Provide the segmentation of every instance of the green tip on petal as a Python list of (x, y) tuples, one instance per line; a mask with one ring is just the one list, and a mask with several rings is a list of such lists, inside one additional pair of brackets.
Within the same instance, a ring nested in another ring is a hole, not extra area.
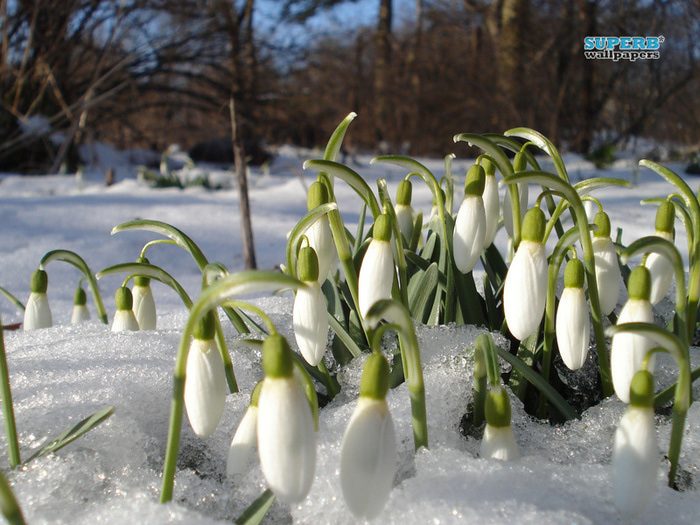
[(375, 240), (386, 241), (388, 242), (391, 238), (391, 220), (387, 214), (381, 214), (376, 218), (373, 229), (373, 237)]
[(511, 407), (508, 395), (504, 388), (499, 387), (490, 389), (486, 399), (485, 408), (485, 415), (488, 424), (494, 427), (506, 427), (511, 425)]
[(487, 158), (486, 157), (482, 157), (480, 164), (483, 168), (485, 172), (486, 176), (494, 176), (495, 174), (495, 166), (493, 162)]
[(133, 304), (133, 298), (131, 290), (127, 287), (120, 287), (115, 294), (115, 301), (117, 310), (132, 310)]
[(210, 340), (214, 339), (216, 330), (216, 320), (214, 310), (209, 310), (196, 324), (193, 331), (193, 338), (201, 340)]
[(257, 407), (260, 394), (263, 385), (263, 381), (258, 381), (258, 382), (255, 386), (252, 392), (251, 391), (250, 406), (252, 406)]
[(396, 201), (398, 205), (410, 205), (412, 198), (412, 183), (407, 179), (403, 179), (398, 185)]
[(584, 264), (578, 259), (571, 259), (566, 265), (564, 275), (564, 283), (566, 287), (573, 288), (583, 288), (584, 280)]
[(539, 207), (533, 207), (527, 211), (523, 219), (522, 228), (522, 239), (542, 243), (544, 238), (546, 223), (545, 215)]
[(298, 268), (298, 276), (301, 281), (308, 282), (313, 282), (318, 280), (319, 274), (319, 266), (318, 257), (315, 250), (311, 246), (302, 247), (299, 253), (297, 268)]
[(631, 299), (636, 299), (649, 300), (651, 288), (651, 275), (648, 269), (644, 266), (637, 266), (631, 272), (628, 283), (628, 294)]
[(30, 281), (30, 288), (31, 292), (36, 293), (46, 293), (48, 285), (48, 275), (44, 270), (38, 269), (32, 274)]
[(328, 191), (324, 183), (317, 181), (310, 185), (307, 200), (307, 207), (309, 211), (321, 205), (325, 204), (329, 202), (329, 196)]
[(364, 365), (360, 385), (360, 395), (371, 398), (380, 400), (385, 398), (389, 388), (389, 381), (390, 367), (386, 358), (380, 352), (373, 352), (367, 359)]
[(524, 153), (520, 151), (514, 156), (513, 163), (513, 168), (514, 172), (524, 171), (527, 166), (527, 160)]
[(476, 195), (480, 196), (483, 194), (485, 183), (485, 171), (483, 167), (479, 165), (472, 165), (467, 172), (465, 183), (465, 195)]
[(291, 378), (293, 375), (293, 359), (292, 351), (286, 339), (281, 334), (270, 334), (264, 341), (262, 347), (262, 366), (266, 377), (273, 378)]
[(78, 287), (75, 292), (74, 295), (74, 305), (82, 306), (86, 305), (87, 300), (87, 296), (85, 291), (82, 287)]
[(646, 370), (639, 370), (633, 377), (630, 386), (630, 405), (641, 407), (653, 407), (654, 401), (654, 381), (653, 374)]
[(594, 233), (594, 236), (600, 238), (610, 237), (611, 227), (609, 216), (605, 212), (601, 211), (596, 214), (594, 219), (594, 223), (597, 227)]
[[(141, 286), (145, 287), (150, 285), (150, 278), (143, 276), (134, 276), (134, 285)], [(138, 263), (146, 264), (150, 264), (150, 261), (145, 257), (139, 257), (137, 260)]]
[(659, 207), (656, 214), (655, 225), (656, 231), (669, 233), (673, 233), (674, 229), (675, 211), (675, 206), (673, 202), (668, 201), (664, 201)]

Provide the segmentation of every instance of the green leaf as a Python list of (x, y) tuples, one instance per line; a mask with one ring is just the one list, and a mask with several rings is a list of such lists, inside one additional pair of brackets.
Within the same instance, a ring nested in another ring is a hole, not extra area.
[(530, 141), (550, 156), (560, 177), (567, 182), (569, 182), (569, 177), (564, 163), (557, 149), (550, 140), (538, 131), (528, 128), (514, 128), (509, 130), (504, 133), (505, 136), (516, 136), (524, 139)]
[(259, 525), (262, 521), (272, 505), (275, 499), (274, 493), (269, 489), (267, 489), (253, 502), (235, 522), (238, 525)]
[(513, 174), (513, 168), (508, 158), (501, 148), (488, 138), (481, 135), (464, 133), (453, 136), (454, 142), (462, 141), (467, 142), (470, 146), (474, 146), (480, 148), (492, 158), (503, 176), (507, 176)]
[(185, 290), (173, 277), (160, 267), (147, 263), (130, 262), (128, 263), (122, 263), (112, 266), (100, 271), (96, 276), (98, 280), (110, 275), (123, 273), (152, 278), (172, 288), (180, 297), (185, 305), (188, 309), (192, 306), (193, 302)]
[(22, 311), (26, 310), (25, 309), (25, 306), (12, 294), (9, 291), (2, 287), (0, 287), (0, 294), (4, 295), (4, 296), (12, 302), (16, 307)]
[(598, 189), (613, 186), (618, 186), (628, 188), (634, 187), (631, 183), (622, 179), (607, 177), (596, 177), (584, 180), (575, 184), (574, 188), (578, 193), (581, 196), (588, 194)]
[(102, 423), (114, 413), (116, 407), (107, 407), (84, 419), (74, 426), (43, 447), (23, 463), (26, 464), (37, 458), (57, 451), (64, 447)]
[(427, 270), (418, 272), (409, 282), (408, 289), (408, 297), (411, 314), (422, 323), (426, 324), (429, 319), (432, 303), (431, 299), (435, 296), (436, 290), (438, 283), (438, 269), (437, 264), (433, 262), (428, 266)]
[(362, 352), (358, 345), (348, 332), (337, 319), (336, 317), (328, 313), (329, 326), (344, 345), (347, 350), (351, 353), (353, 357), (361, 356)]
[(358, 115), (354, 112), (350, 112), (345, 118), (336, 128), (328, 141), (324, 154), (324, 160), (335, 161), (341, 148), (344, 137), (350, 124)]

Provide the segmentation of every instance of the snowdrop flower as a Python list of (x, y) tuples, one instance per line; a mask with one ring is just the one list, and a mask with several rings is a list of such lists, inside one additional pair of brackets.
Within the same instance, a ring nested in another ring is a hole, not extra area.
[(601, 210), (594, 218), (594, 224), (598, 227), (595, 231), (592, 243), (594, 255), (596, 281), (602, 315), (609, 315), (617, 305), (620, 290), (621, 274), (616, 251), (610, 235), (611, 229), (610, 220), (607, 214)]
[(262, 382), (258, 382), (251, 395), (251, 401), (246, 411), (237, 428), (230, 445), (227, 459), (226, 470), (227, 477), (231, 477), (244, 472), (248, 464), (251, 453), (257, 442), (258, 401), (262, 385)]
[(497, 232), (500, 213), (500, 200), (498, 190), (498, 184), (495, 175), (495, 166), (489, 159), (483, 159), (481, 163), (486, 175), (482, 197), (484, 205), (486, 224), (486, 230), (484, 238), (484, 249), (488, 248), (493, 242)]
[(474, 165), (468, 169), (465, 184), (465, 194), (455, 221), (453, 241), (455, 264), (461, 273), (470, 273), (477, 263), (484, 247), (486, 228), (486, 219), (484, 203), (482, 196), (485, 182), (485, 170), (479, 165)]
[(360, 313), (364, 318), (374, 303), (382, 299), (390, 299), (394, 276), (394, 265), (392, 248), (390, 243), (391, 233), (391, 219), (385, 214), (381, 214), (375, 221), (373, 229), (373, 239), (370, 243), (363, 258), (358, 278), (358, 298)]
[(487, 395), (485, 406), (486, 424), (480, 448), (480, 457), (495, 459), (506, 461), (516, 460), (520, 458), (519, 448), (515, 440), (511, 424), (511, 406), (507, 392), (502, 386), (499, 385), (492, 387)]
[(404, 243), (406, 247), (410, 244), (413, 233), (414, 223), (413, 210), (411, 206), (412, 190), (412, 185), (409, 179), (403, 179), (399, 184), (397, 191), (397, 196), (395, 210), (399, 229), (404, 239)]
[[(134, 286), (132, 291), (133, 299), (133, 310), (141, 330), (156, 330), (156, 308), (154, 299), (150, 285), (150, 278), (141, 276), (134, 276)], [(137, 262), (144, 263), (149, 263), (148, 259), (144, 257), (140, 257)]]
[(566, 366), (573, 371), (582, 367), (587, 357), (590, 335), (590, 324), (586, 296), (583, 288), (584, 280), (584, 268), (582, 262), (577, 259), (572, 259), (566, 264), (564, 278), (565, 287), (559, 302), (556, 315), (556, 338), (560, 354)]
[(545, 248), (543, 242), (545, 227), (545, 215), (537, 206), (527, 211), (523, 221), (522, 239), (506, 276), (504, 287), (503, 299), (505, 318), (510, 331), (518, 340), (523, 340), (533, 333), (538, 327), (543, 316), (546, 299), (547, 281), (547, 264)]
[(187, 356), (184, 398), (188, 419), (195, 434), (202, 439), (206, 438), (215, 430), (224, 412), (227, 389), (223, 360), (215, 339), (215, 320), (213, 311), (209, 311), (197, 324), (194, 331), (194, 336)]
[(381, 512), (387, 501), (391, 490), (396, 469), (397, 451), (394, 425), (386, 400), (389, 384), (389, 364), (382, 354), (375, 352), (365, 362), (360, 387), (360, 396), (342, 439), (340, 459), (340, 478), (343, 495), (347, 506), (356, 518), (370, 520)]
[(33, 274), (30, 280), (30, 288), (31, 292), (25, 308), (23, 325), (25, 330), (30, 330), (51, 327), (53, 323), (47, 295), (48, 277), (47, 273), (43, 270), (37, 269)]
[(78, 324), (82, 322), (90, 320), (90, 315), (86, 305), (87, 299), (86, 294), (83, 288), (79, 286), (76, 290), (74, 296), (74, 305), (71, 320), (71, 324)]
[(280, 501), (290, 504), (299, 503), (306, 497), (313, 481), (315, 468), (315, 426), (310, 406), (302, 387), (295, 378), (292, 352), (285, 338), (278, 334), (272, 334), (264, 340), (262, 354), (262, 364), (265, 374), (258, 402), (258, 419), (257, 423), (258, 453), (263, 473), (270, 488)]
[[(647, 352), (654, 347), (653, 341), (641, 335), (630, 333), (621, 333), (613, 335), (610, 354), (612, 377), (614, 389), (619, 399), (626, 403), (630, 403), (630, 384), (635, 373), (643, 368), (643, 362)], [(652, 323), (653, 319), (652, 305), (649, 300), (651, 283), (651, 277), (648, 269), (643, 266), (637, 266), (631, 273), (629, 279), (629, 299), (621, 311), (617, 323), (643, 322)], [(654, 372), (655, 356), (653, 355), (649, 358), (647, 368), (649, 372)]]
[(328, 335), (327, 303), (318, 280), (318, 258), (313, 248), (305, 247), (300, 250), (298, 264), (298, 277), (308, 286), (297, 289), (293, 309), (293, 325), (295, 338), (301, 354), (310, 365), (317, 366), (323, 357), (326, 347)]
[(654, 396), (654, 383), (653, 376), (650, 372), (642, 370), (636, 373), (631, 383), (629, 396), (630, 403), (615, 432), (612, 457), (612, 480), (615, 505), (626, 518), (631, 518), (639, 514), (653, 497), (658, 474), (658, 458), (659, 452), (654, 422), (653, 400)]
[[(650, 301), (652, 305), (658, 304), (667, 295), (673, 279), (674, 271), (671, 261), (666, 257), (656, 252), (653, 252), (647, 255), (644, 265), (649, 269), (651, 276), (651, 284)], [(673, 242), (674, 236), (675, 205), (669, 201), (665, 201), (659, 207), (656, 215), (655, 230), (655, 235), (669, 241)]]
[(115, 314), (111, 330), (114, 332), (123, 331), (139, 331), (139, 326), (132, 309), (133, 305), (133, 297), (131, 291), (128, 287), (120, 287), (115, 294), (115, 301), (117, 310)]
[[(331, 231), (328, 216), (324, 215), (316, 220), (305, 232), (307, 238), (310, 246), (314, 249), (319, 259), (318, 264), (319, 268), (318, 273), (318, 278), (321, 284), (325, 281), (330, 271), (337, 265), (338, 257)], [(330, 199), (328, 193), (326, 186), (320, 181), (316, 181), (310, 186), (307, 201), (307, 206), (309, 211), (321, 205), (328, 203)]]

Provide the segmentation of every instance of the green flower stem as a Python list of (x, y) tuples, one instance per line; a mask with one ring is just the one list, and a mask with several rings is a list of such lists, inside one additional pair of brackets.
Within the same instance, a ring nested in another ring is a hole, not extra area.
[(583, 260), (586, 276), (593, 326), (597, 349), (602, 390), (605, 397), (612, 395), (613, 391), (610, 363), (606, 344), (596, 277), (595, 272), (595, 261), (588, 219), (582, 202), (577, 192), (571, 185), (554, 175), (539, 171), (531, 171), (508, 176), (501, 183), (506, 184), (514, 184), (518, 182), (531, 182), (540, 184), (560, 193), (569, 203), (573, 210), (576, 224), (580, 232), (580, 240), (583, 252)]
[(139, 256), (145, 258), (147, 250), (152, 246), (160, 244), (165, 244), (178, 245), (175, 241), (171, 239), (159, 239), (147, 242), (142, 248)]
[(671, 464), (668, 481), (668, 487), (677, 488), (675, 483), (683, 436), (686, 416), (692, 400), (691, 389), (692, 385), (689, 352), (688, 345), (676, 335), (650, 323), (624, 323), (616, 326), (609, 327), (606, 332), (610, 337), (618, 333), (635, 333), (651, 339), (657, 344), (665, 348), (676, 360), (679, 371), (674, 398), (671, 435), (668, 453), (668, 457)]
[(673, 265), (676, 284), (676, 295), (675, 302), (677, 325), (677, 334), (685, 346), (689, 345), (686, 314), (687, 304), (684, 266), (680, 252), (672, 242), (657, 236), (648, 236), (639, 239), (634, 242), (623, 251), (620, 255), (622, 264), (627, 264), (628, 260), (638, 254), (645, 254), (654, 251), (666, 257)]
[(137, 276), (141, 276), (150, 278), (158, 281), (168, 286), (174, 290), (182, 300), (184, 305), (189, 309), (193, 304), (191, 299), (183, 287), (173, 277), (160, 267), (147, 263), (130, 262), (128, 263), (121, 263), (102, 270), (96, 274), (96, 279), (100, 280), (105, 277), (113, 275), (127, 273), (130, 277)]
[[(229, 274), (228, 269), (221, 263), (216, 262), (207, 264), (202, 270), (202, 274), (203, 282), (208, 286), (213, 282)], [(242, 313), (237, 309), (227, 306), (223, 306), (222, 309), (239, 334), (249, 334), (250, 330), (243, 319)], [(259, 330), (259, 327), (248, 317), (249, 323), (255, 328)], [(217, 332), (221, 332), (220, 323)], [(223, 334), (220, 335), (223, 341)]]
[(9, 371), (4, 343), (2, 321), (0, 318), (0, 395), (2, 399), (2, 406), (5, 423), (5, 432), (7, 441), (8, 453), (11, 468), (14, 468), (21, 463), (20, 456), (11, 390), (10, 384)]
[(550, 140), (538, 131), (528, 128), (521, 127), (511, 129), (505, 132), (503, 136), (510, 137), (519, 137), (529, 141), (539, 148), (547, 153), (553, 161), (555, 168), (561, 179), (568, 183), (570, 182), (569, 176), (564, 163), (557, 149)]
[(96, 280), (95, 274), (90, 269), (87, 264), (80, 256), (73, 252), (66, 250), (54, 250), (45, 254), (38, 267), (43, 270), (48, 263), (54, 260), (60, 260), (71, 264), (80, 270), (90, 285), (99, 319), (105, 324), (108, 324), (108, 318), (102, 300)]
[[(700, 235), (692, 235), (692, 247), (689, 252), (688, 298), (686, 320), (687, 318), (688, 341), (692, 341), (695, 331), (698, 306), (700, 299)], [(654, 171), (678, 188), (691, 217), (693, 226), (693, 232), (700, 232), (700, 202), (695, 194), (685, 181), (671, 170), (656, 163), (646, 160), (640, 160), (639, 164)]]
[(20, 301), (12, 294), (9, 291), (2, 287), (0, 287), (0, 294), (4, 295), (11, 302), (20, 310), (24, 312), (25, 308), (24, 304)]
[(318, 370), (321, 375), (321, 379), (325, 387), (330, 398), (332, 399), (340, 392), (340, 388), (337, 382), (333, 378), (330, 374), (324, 360), (322, 359), (317, 366)]
[(409, 391), (412, 413), (412, 420), (414, 435), (414, 444), (416, 452), (422, 447), (428, 448), (428, 433), (424, 382), (419, 348), (414, 326), (407, 308), (398, 301), (385, 299), (377, 302), (372, 306), (367, 316), (367, 321), (372, 324), (377, 323), (382, 319), (386, 319), (395, 324), (398, 328), (399, 339), (402, 344), (402, 359), (404, 359), (404, 373)]
[[(556, 294), (559, 274), (561, 265), (567, 252), (580, 237), (580, 230), (576, 228), (571, 228), (561, 237), (554, 250), (550, 258), (548, 270), (548, 279), (545, 315), (542, 362), (542, 376), (545, 381), (549, 383), (551, 368), (551, 359), (555, 334), (556, 306)], [(538, 411), (538, 417), (542, 419), (546, 417), (547, 401), (545, 395), (540, 395)]]
[(228, 300), (221, 304), (222, 307), (231, 307), (243, 310), (247, 310), (256, 315), (262, 320), (270, 334), (277, 332), (276, 328), (270, 317), (261, 309), (247, 302), (239, 300)]
[(270, 271), (244, 271), (225, 276), (204, 289), (198, 299), (192, 306), (187, 322), (184, 327), (178, 348), (173, 381), (173, 392), (169, 428), (166, 449), (160, 502), (164, 503), (172, 500), (174, 481), (184, 409), (184, 390), (187, 358), (196, 323), (209, 311), (229, 301), (231, 296), (290, 288), (295, 289), (306, 286), (298, 280), (286, 275)]
[(403, 244), (403, 238), (401, 233), (393, 204), (392, 204), (385, 179), (379, 179), (377, 182), (380, 195), (385, 212), (388, 214), (391, 220), (394, 244), (395, 260), (398, 271), (398, 287), (401, 302), (409, 309), (407, 264)]
[(0, 509), (7, 522), (11, 525), (25, 525), (25, 521), (22, 512), (9, 484), (3, 473), (0, 470)]
[(445, 156), (445, 175), (444, 179), (445, 183), (445, 206), (447, 213), (451, 214), (454, 207), (454, 179), (452, 169), (452, 162), (456, 155), (454, 154), (449, 154)]

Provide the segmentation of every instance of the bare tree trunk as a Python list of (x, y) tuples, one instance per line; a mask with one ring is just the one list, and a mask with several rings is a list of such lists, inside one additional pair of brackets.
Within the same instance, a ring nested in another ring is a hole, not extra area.
[(409, 76), (412, 102), (408, 108), (408, 136), (412, 142), (419, 140), (420, 134), (420, 122), (422, 122), (422, 110), (421, 106), (422, 84), (419, 70), (417, 66), (421, 62), (420, 58), (422, 54), (423, 38), (423, 6), (424, 0), (416, 0), (415, 10), (416, 14), (416, 23), (413, 46), (410, 47), (406, 58), (406, 68)]
[(238, 182), (239, 200), (241, 215), (242, 237), (243, 250), (246, 264), (246, 269), (257, 269), (254, 244), (250, 209), (248, 195), (248, 187), (245, 160), (242, 142), (238, 135), (236, 114), (234, 100), (233, 96), (231, 96), (229, 105), (230, 109), (232, 132), (232, 139), (237, 182)]
[(390, 74), (389, 69), (391, 62), (391, 46), (392, 4), (391, 0), (380, 0), (378, 28), (375, 33), (375, 46), (376, 50), (374, 88), (376, 109), (375, 116), (377, 141), (388, 140), (388, 132), (391, 128), (388, 98), (389, 98), (389, 85)]
[[(583, 61), (582, 98), (582, 119), (579, 136), (577, 138), (575, 145), (576, 150), (583, 153), (587, 153), (590, 149), (593, 132), (594, 123), (596, 116), (594, 96), (594, 66), (595, 60), (587, 60), (584, 56)], [(596, 0), (581, 0), (580, 11), (581, 26), (585, 27), (587, 36), (592, 36), (597, 35), (596, 23), (597, 9), (597, 4)]]
[(498, 44), (498, 87), (501, 95), (510, 102), (513, 114), (521, 118), (517, 111), (523, 107), (523, 95), (521, 87), (524, 70), (523, 66), (524, 60), (524, 39), (527, 21), (528, 0), (503, 0), (500, 12), (500, 36)]

